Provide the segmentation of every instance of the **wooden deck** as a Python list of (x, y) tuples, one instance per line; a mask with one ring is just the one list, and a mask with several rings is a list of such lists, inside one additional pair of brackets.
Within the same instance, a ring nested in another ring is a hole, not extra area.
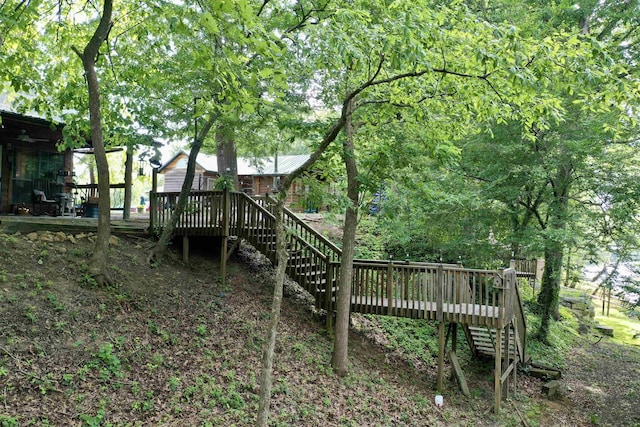
[[(95, 232), (97, 230), (98, 218), (91, 218), (64, 216), (59, 216), (55, 217), (47, 216), (15, 215), (0, 215), (0, 229), (6, 233), (26, 233), (43, 230), (54, 231), (63, 231), (67, 233)], [(120, 234), (148, 235), (149, 223), (148, 215), (132, 214), (132, 218), (128, 220), (123, 220), (121, 211), (120, 213), (112, 213), (111, 222), (111, 229), (113, 233)]]
[[(460, 265), (394, 261), (358, 260), (354, 261), (352, 293), (352, 308), (354, 312), (381, 314), (429, 319), (500, 328), (510, 321), (514, 314), (512, 308), (514, 291), (503, 286), (504, 275), (502, 271), (479, 270), (464, 268)], [(175, 231), (176, 236), (235, 236), (248, 240), (275, 263), (275, 220), (268, 199), (255, 200), (242, 193), (215, 191), (195, 191), (190, 194), (186, 210), (179, 219)], [(287, 269), (288, 274), (315, 296), (318, 307), (331, 312), (334, 304), (341, 250), (287, 210), (284, 217), (291, 257)], [(151, 199), (152, 208), (150, 222), (152, 228), (160, 228), (170, 217), (180, 193), (153, 193)]]
[[(465, 269), (461, 264), (449, 264), (355, 259), (353, 263), (353, 280), (351, 286), (351, 312), (436, 320), (439, 324), (438, 388), (442, 387), (442, 368), (444, 357), (444, 322), (463, 325), (468, 342), (473, 352), (494, 355), (496, 360), (496, 412), (498, 411), (506, 382), (511, 374), (516, 375), (515, 363), (525, 359), (526, 322), (518, 289), (516, 269), (494, 270)], [(237, 237), (236, 242), (245, 239), (276, 264), (276, 244), (274, 207), (267, 198), (256, 200), (242, 193), (223, 191), (197, 191), (190, 194), (186, 210), (178, 220), (174, 235), (184, 237), (187, 249), (189, 236), (219, 236), (222, 240), (222, 273), (224, 278), (229, 237)], [(285, 208), (284, 219), (289, 257), (286, 269), (288, 275), (314, 296), (317, 308), (325, 310), (329, 323), (334, 314), (342, 250)], [(179, 193), (151, 193), (150, 229), (158, 232), (170, 218)]]
[[(368, 313), (422, 319), (435, 319), (440, 308), (438, 303), (434, 301), (424, 301), (412, 300), (390, 299), (357, 295), (351, 297), (351, 307), (353, 312)], [(442, 303), (441, 308), (442, 312), (445, 317), (451, 317), (458, 315), (473, 318), (489, 320), (488, 324), (496, 324), (499, 318), (499, 311), (497, 307), (477, 304), (464, 304)], [(479, 321), (469, 323), (477, 325), (482, 325)]]

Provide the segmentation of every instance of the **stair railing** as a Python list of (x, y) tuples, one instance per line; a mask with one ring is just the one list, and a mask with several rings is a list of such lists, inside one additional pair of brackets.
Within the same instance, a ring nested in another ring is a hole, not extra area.
[[(340, 248), (301, 219), (289, 209), (285, 207), (283, 211), (283, 222), (288, 231), (299, 236), (313, 246), (327, 255), (332, 262), (340, 262), (342, 252)], [(259, 200), (264, 203), (265, 207), (273, 213), (276, 202), (272, 197), (267, 196)]]
[[(432, 316), (440, 320), (492, 327), (504, 327), (512, 321), (517, 338), (520, 359), (524, 359), (526, 324), (515, 271), (511, 269), (505, 270), (503, 278), (494, 271), (468, 269), (456, 264), (445, 264), (393, 261), (361, 260), (355, 259), (352, 287), (352, 309), (362, 312), (424, 318)], [(188, 204), (191, 208), (181, 215), (177, 228), (197, 232), (199, 227), (210, 227), (209, 235), (219, 235), (222, 231), (214, 229), (226, 223), (229, 234), (245, 238), (275, 263), (275, 232), (274, 199), (267, 197), (256, 200), (243, 193), (235, 192), (209, 191), (191, 193)], [(283, 219), (287, 234), (287, 247), (290, 253), (287, 272), (316, 298), (316, 305), (331, 311), (334, 303), (341, 255), (341, 249), (299, 218), (291, 210), (284, 208)], [(168, 218), (179, 193), (154, 193), (153, 224), (161, 227)]]
[(518, 345), (518, 351), (520, 362), (525, 362), (526, 358), (526, 334), (527, 328), (525, 315), (519, 288), (516, 282), (514, 297), (514, 326), (516, 337), (516, 342)]

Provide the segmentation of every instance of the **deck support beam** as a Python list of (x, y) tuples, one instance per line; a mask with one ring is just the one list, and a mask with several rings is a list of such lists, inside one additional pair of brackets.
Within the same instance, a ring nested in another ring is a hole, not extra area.
[(460, 389), (465, 396), (470, 396), (470, 391), (464, 375), (457, 358), (455, 351), (451, 350), (449, 353), (449, 358), (452, 368), (452, 374), (456, 379), (458, 383)]
[(226, 286), (227, 267), (228, 253), (228, 237), (224, 236), (221, 240), (222, 241), (221, 246), (221, 265), (220, 269), (221, 279), (221, 284), (223, 287)]
[(495, 400), (494, 401), (494, 414), (499, 415), (502, 397), (502, 383), (501, 379), (502, 375), (502, 328), (496, 328), (495, 346), (494, 387)]
[(233, 253), (239, 247), (242, 240), (241, 238), (237, 238), (236, 240), (228, 251), (227, 254), (227, 262)]
[(183, 236), (182, 248), (183, 262), (188, 265), (189, 259), (189, 245), (190, 241), (188, 235), (184, 235), (186, 236)]
[(438, 363), (437, 382), (436, 387), (438, 392), (442, 393), (443, 389), (444, 367), (445, 339), (444, 321), (440, 321), (438, 325)]
[(230, 196), (229, 189), (225, 187), (223, 195), (222, 239), (221, 256), (221, 283), (223, 287), (226, 286), (227, 267), (228, 255), (228, 243), (230, 223)]

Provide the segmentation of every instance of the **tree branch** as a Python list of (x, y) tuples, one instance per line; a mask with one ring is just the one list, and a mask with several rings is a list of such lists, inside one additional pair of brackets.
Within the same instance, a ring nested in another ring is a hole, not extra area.
[(258, 11), (256, 16), (259, 17), (264, 10), (267, 5), (270, 1), (271, 0), (263, 0), (263, 2)]
[(314, 25), (318, 24), (320, 20), (313, 22), (309, 22), (313, 13), (320, 12), (325, 12), (332, 0), (328, 0), (325, 4), (318, 8), (312, 8), (307, 12), (305, 13), (304, 9), (302, 4), (300, 2), (301, 20), (296, 24), (284, 31), (284, 34), (287, 34), (302, 28), (306, 26), (306, 25), (310, 23)]
[(360, 107), (365, 105), (376, 104), (389, 104), (398, 108), (409, 108), (421, 103), (425, 101), (430, 99), (450, 97), (454, 96), (458, 92), (453, 92), (436, 95), (434, 94), (430, 95), (426, 95), (419, 99), (413, 104), (392, 102), (389, 98), (380, 99), (374, 100), (365, 100), (361, 101), (357, 104), (356, 109)]

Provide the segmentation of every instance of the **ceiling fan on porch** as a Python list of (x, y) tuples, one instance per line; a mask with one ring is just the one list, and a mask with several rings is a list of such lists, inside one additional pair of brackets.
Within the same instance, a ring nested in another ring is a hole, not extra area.
[(20, 132), (15, 138), (17, 141), (30, 143), (37, 142), (48, 142), (49, 140), (50, 139), (44, 138), (33, 138), (28, 134), (26, 130), (22, 129), (21, 128)]

